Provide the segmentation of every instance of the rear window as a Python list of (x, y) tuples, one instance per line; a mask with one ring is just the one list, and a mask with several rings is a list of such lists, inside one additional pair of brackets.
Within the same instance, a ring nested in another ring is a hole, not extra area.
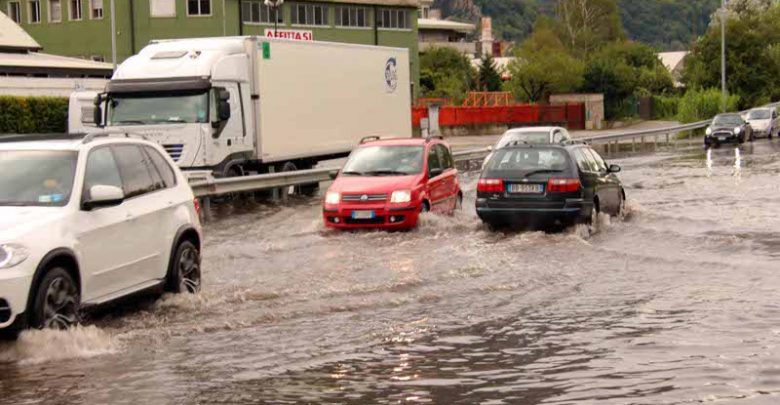
[(486, 166), (486, 171), (505, 171), (528, 172), (541, 170), (560, 171), (567, 171), (569, 168), (569, 159), (567, 154), (564, 149), (542, 148), (504, 148), (496, 151)]

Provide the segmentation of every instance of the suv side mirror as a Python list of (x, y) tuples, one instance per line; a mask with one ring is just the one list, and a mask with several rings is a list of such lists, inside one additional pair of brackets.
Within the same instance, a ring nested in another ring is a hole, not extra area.
[(608, 173), (617, 173), (621, 171), (622, 169), (619, 165), (611, 164), (608, 169)]
[(125, 197), (122, 189), (114, 186), (100, 185), (95, 185), (89, 189), (89, 197), (82, 205), (83, 209), (89, 211), (97, 208), (113, 206), (121, 204)]

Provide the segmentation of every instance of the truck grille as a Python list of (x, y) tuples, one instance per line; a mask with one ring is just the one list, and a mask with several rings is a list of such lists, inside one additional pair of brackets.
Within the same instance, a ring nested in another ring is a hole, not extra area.
[(164, 144), (163, 147), (170, 156), (172, 160), (176, 162), (180, 159), (183, 152), (184, 145), (182, 144)]
[(346, 194), (342, 196), (342, 201), (349, 202), (378, 202), (387, 200), (387, 194)]

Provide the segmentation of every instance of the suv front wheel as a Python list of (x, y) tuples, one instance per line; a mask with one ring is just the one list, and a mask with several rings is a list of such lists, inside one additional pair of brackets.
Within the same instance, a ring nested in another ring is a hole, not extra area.
[(201, 284), (200, 255), (198, 248), (191, 242), (186, 240), (181, 242), (175, 250), (171, 268), (168, 276), (167, 289), (172, 292), (177, 293), (189, 292), (190, 293), (196, 293), (200, 291)]
[(54, 329), (66, 329), (78, 323), (79, 319), (80, 296), (76, 285), (73, 279), (65, 269), (60, 267), (54, 267), (47, 272), (37, 287), (31, 309), (30, 318), (30, 327), (41, 329), (47, 328)]

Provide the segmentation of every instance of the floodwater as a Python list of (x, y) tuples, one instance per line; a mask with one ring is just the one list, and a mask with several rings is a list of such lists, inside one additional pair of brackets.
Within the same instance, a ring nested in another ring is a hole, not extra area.
[(339, 233), (323, 230), (316, 201), (300, 201), (285, 207), (221, 207), (216, 219), (208, 224), (204, 253), (204, 291), (196, 296), (166, 296), (159, 300), (139, 300), (99, 315), (84, 326), (65, 332), (27, 332), (17, 342), (0, 344), (0, 402), (12, 404), (184, 404), (324, 403), (573, 404), (780, 403), (780, 147), (780, 143), (761, 142), (736, 149), (723, 147), (708, 153), (696, 148), (618, 160), (629, 199), (629, 214), (623, 222), (602, 217), (599, 232), (591, 236), (578, 227), (560, 234), (528, 233), (493, 233), (481, 226), (473, 211), (475, 174), (461, 178), (467, 191), (464, 211), (452, 217), (427, 216), (419, 230), (407, 233)]

